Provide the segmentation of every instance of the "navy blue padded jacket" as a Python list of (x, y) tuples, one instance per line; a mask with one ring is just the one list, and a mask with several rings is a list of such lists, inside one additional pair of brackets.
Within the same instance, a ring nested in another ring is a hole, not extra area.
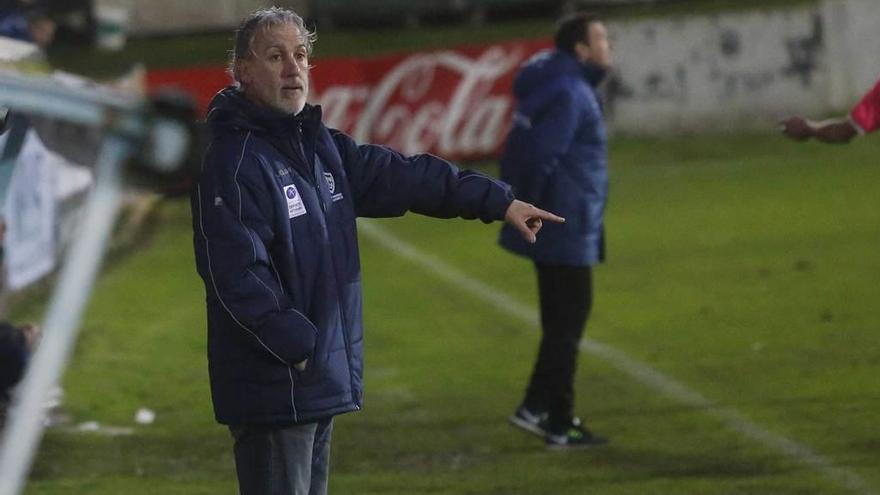
[[(347, 135), (323, 126), (320, 107), (308, 106), (297, 116), (285, 115), (253, 105), (234, 88), (227, 88), (213, 98), (207, 119), (213, 136), (192, 199), (196, 267), (206, 286), (209, 370), (215, 417), (222, 424), (281, 425), (303, 423), (361, 408), (363, 397), (363, 340), (361, 280), (355, 217), (394, 217), (410, 211), (435, 217), (479, 218), (485, 222), (502, 219), (513, 197), (507, 185), (478, 173), (462, 170), (432, 155), (407, 157), (380, 145), (358, 145)], [(302, 372), (292, 365), (308, 358), (308, 364)]]
[(568, 53), (553, 50), (539, 53), (523, 66), (514, 81), (514, 91), (518, 104), (501, 163), (501, 179), (513, 186), (517, 198), (566, 218), (565, 224), (545, 223), (535, 244), (526, 243), (517, 232), (507, 226), (502, 228), (499, 241), (503, 248), (545, 264), (579, 266), (590, 266), (605, 259), (604, 213), (608, 194), (607, 141), (601, 104), (594, 87), (605, 73), (594, 65), (581, 63)]

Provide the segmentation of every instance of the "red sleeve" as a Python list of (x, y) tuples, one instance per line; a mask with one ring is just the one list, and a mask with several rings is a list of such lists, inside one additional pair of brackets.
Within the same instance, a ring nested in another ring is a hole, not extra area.
[(850, 117), (852, 121), (859, 129), (863, 133), (868, 133), (880, 128), (880, 80), (875, 85), (850, 112)]

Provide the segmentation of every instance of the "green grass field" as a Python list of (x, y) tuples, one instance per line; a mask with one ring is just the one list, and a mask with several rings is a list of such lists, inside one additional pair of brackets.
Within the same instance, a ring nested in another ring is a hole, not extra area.
[[(528, 262), (502, 252), (493, 242), (499, 226), (414, 216), (370, 222), (361, 235), (367, 337), (365, 410), (336, 418), (330, 493), (341, 494), (860, 494), (880, 493), (880, 242), (880, 140), (868, 137), (846, 147), (792, 144), (768, 135), (664, 140), (616, 139), (611, 149), (612, 196), (607, 217), (609, 262), (596, 270), (596, 309), (586, 332), (594, 344), (583, 352), (577, 383), (578, 411), (593, 429), (613, 439), (607, 448), (569, 453), (546, 452), (540, 441), (507, 425), (505, 418), (519, 402), (537, 345), (534, 276)], [(48, 430), (28, 485), (27, 494), (235, 494), (230, 438), (225, 429), (213, 422), (206, 372), (203, 288), (194, 271), (187, 202), (173, 200), (159, 210), (158, 227), (142, 249), (109, 265), (95, 290), (75, 355), (64, 381), (66, 407), (75, 424), (86, 421), (135, 428), (127, 437)], [(154, 425), (136, 426), (132, 416), (142, 406), (157, 412)]]

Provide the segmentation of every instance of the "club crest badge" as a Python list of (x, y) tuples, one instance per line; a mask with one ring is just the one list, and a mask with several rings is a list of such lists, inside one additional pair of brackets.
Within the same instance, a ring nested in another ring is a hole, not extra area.
[(324, 172), (323, 175), (327, 183), (329, 191), (332, 194), (330, 195), (335, 194), (335, 182), (334, 178), (332, 174), (328, 172)]
[(335, 202), (340, 200), (344, 197), (342, 193), (336, 193), (335, 182), (334, 176), (328, 172), (324, 172), (323, 175), (327, 183), (329, 192), (330, 192), (332, 201)]

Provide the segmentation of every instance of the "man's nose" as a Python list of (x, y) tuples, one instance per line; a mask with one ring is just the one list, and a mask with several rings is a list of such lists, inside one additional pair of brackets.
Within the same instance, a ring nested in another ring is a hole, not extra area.
[(298, 75), (302, 72), (303, 68), (297, 63), (294, 57), (285, 57), (284, 72), (287, 75)]

